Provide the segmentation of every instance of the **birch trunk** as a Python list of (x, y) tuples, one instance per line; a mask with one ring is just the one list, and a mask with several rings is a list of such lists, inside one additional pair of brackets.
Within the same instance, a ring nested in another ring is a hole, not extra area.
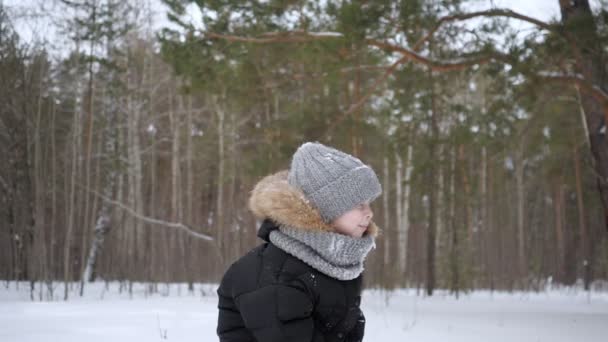
[[(409, 209), (411, 186), (411, 177), (413, 169), (412, 161), (413, 155), (413, 146), (409, 143), (406, 150), (406, 155), (404, 177), (401, 188), (398, 195), (399, 201), (399, 210), (398, 217), (400, 222), (398, 240), (399, 247), (398, 252), (398, 262), (400, 273), (405, 276), (407, 269), (408, 240), (410, 223), (409, 220)], [(398, 165), (398, 171), (402, 173), (403, 165)], [(400, 157), (398, 161), (402, 161)]]
[[(81, 278), (81, 297), (84, 290), (84, 282), (90, 282), (94, 280), (95, 270), (99, 254), (101, 252), (105, 238), (111, 227), (111, 205), (106, 201), (101, 201), (101, 206), (97, 215), (96, 223), (93, 229), (93, 234), (88, 253), (85, 265)], [(107, 118), (108, 122), (108, 126), (104, 131), (102, 135), (103, 145), (103, 154), (111, 160), (116, 157), (117, 135), (115, 124), (116, 117), (114, 112), (104, 110), (103, 116)], [(107, 198), (112, 198), (117, 176), (117, 171), (111, 166), (106, 177), (101, 178), (103, 186), (102, 195)], [(108, 100), (105, 96), (105, 90), (102, 95), (104, 102)]]

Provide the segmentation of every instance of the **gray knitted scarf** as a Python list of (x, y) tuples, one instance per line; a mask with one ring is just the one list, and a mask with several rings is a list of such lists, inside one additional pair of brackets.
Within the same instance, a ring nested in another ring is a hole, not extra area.
[(369, 236), (365, 236), (361, 238), (355, 238), (348, 236), (331, 232), (309, 231), (285, 226), (281, 226), (279, 229), (271, 232), (269, 238), (271, 242), (281, 249), (301, 260), (322, 273), (334, 278), (341, 280), (351, 280), (357, 278), (362, 272), (364, 268), (363, 264), (366, 257), (370, 250), (375, 247), (374, 237)]

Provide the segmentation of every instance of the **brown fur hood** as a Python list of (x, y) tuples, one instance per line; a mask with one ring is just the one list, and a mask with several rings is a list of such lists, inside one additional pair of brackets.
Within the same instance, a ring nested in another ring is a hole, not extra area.
[[(278, 224), (308, 230), (334, 232), (334, 228), (323, 221), (319, 213), (305, 197), (303, 193), (298, 189), (290, 185), (287, 181), (288, 170), (267, 176), (257, 183), (252, 192), (249, 201), (249, 208), (258, 219), (262, 220), (268, 218)], [(367, 233), (375, 237), (378, 235), (379, 228), (372, 222), (369, 227)]]

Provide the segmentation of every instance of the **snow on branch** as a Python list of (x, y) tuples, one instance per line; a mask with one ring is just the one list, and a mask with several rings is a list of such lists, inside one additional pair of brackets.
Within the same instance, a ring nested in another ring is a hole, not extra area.
[(295, 31), (288, 31), (286, 32), (268, 32), (256, 37), (251, 37), (222, 34), (211, 32), (204, 32), (205, 37), (213, 39), (221, 39), (233, 42), (266, 43), (293, 42), (309, 42), (317, 39), (338, 38), (344, 37), (341, 33), (335, 32), (317, 32)]
[(537, 74), (542, 77), (552, 78), (550, 77), (565, 78), (575, 78), (584, 81), (585, 79), (583, 75), (576, 73), (578, 74), (565, 74), (560, 72), (550, 71), (542, 71)]
[(343, 34), (338, 32), (309, 32), (308, 35), (315, 37), (343, 37)]

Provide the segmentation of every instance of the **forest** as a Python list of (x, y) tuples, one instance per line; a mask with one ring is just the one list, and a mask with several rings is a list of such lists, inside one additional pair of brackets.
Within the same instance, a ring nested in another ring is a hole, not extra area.
[[(438, 0), (317, 1), (313, 0), (164, 0), (160, 3), (144, 0), (57, 0), (46, 2), (60, 17), (38, 10), (56, 33), (28, 39), (19, 33), (18, 26), (29, 14), (0, 2), (0, 280), (27, 281), (33, 293), (42, 287), (68, 298), (69, 288), (77, 287), (82, 295), (90, 281), (119, 281), (128, 292), (134, 283), (147, 283), (152, 293), (162, 283), (216, 283), (232, 262), (262, 241), (255, 236), (259, 225), (247, 207), (250, 191), (263, 176), (289, 168), (290, 157), (304, 141), (318, 141), (353, 154), (372, 166), (382, 182), (383, 194), (372, 205), (381, 232), (366, 265), (367, 288), (416, 288), (428, 295), (441, 288), (456, 294), (476, 289), (507, 290), (538, 290), (549, 285), (606, 286), (608, 263), (608, 2), (554, 0), (561, 13), (550, 21), (492, 5), (492, 1)], [(166, 11), (167, 24), (154, 25), (154, 11)], [(50, 52), (51, 45), (63, 41), (61, 53)]]

